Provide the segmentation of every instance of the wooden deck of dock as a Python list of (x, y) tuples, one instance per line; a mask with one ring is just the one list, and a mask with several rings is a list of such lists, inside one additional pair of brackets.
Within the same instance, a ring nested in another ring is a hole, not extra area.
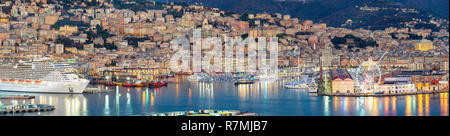
[(51, 111), (55, 110), (55, 107), (50, 105), (32, 104), (26, 104), (24, 105), (8, 106), (4, 106), (0, 107), (0, 114), (18, 113), (31, 112), (36, 112)]

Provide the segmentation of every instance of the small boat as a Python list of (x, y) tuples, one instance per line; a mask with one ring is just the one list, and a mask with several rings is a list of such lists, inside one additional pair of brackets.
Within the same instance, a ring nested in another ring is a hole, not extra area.
[(154, 87), (161, 87), (169, 85), (165, 82), (161, 81), (157, 81), (155, 82), (150, 82), (150, 84)]
[(285, 84), (285, 88), (292, 89), (306, 89), (310, 87), (305, 83), (298, 82), (298, 83), (295, 82), (290, 84)]
[(145, 83), (141, 81), (143, 80), (140, 79), (134, 83), (133, 86), (136, 87), (145, 87)]
[(309, 93), (318, 93), (318, 86), (314, 80), (313, 81), (310, 86)]
[(147, 87), (151, 87), (150, 82), (146, 81), (145, 81), (141, 83), (144, 85), (142, 86)]
[(293, 84), (291, 85), (285, 85), (285, 88), (292, 89), (305, 89), (308, 87), (303, 85), (305, 84)]
[(114, 85), (119, 86), (123, 86), (123, 83), (119, 82), (113, 82)]
[(311, 93), (318, 93), (318, 88), (317, 87), (313, 87), (311, 88), (310, 88), (308, 92)]
[(169, 85), (168, 84), (168, 83), (161, 81), (146, 81), (141, 83), (144, 85), (142, 86), (147, 87), (161, 87)]
[(134, 87), (133, 83), (127, 82), (126, 82), (122, 84), (124, 85), (122, 86), (127, 87)]
[(105, 82), (105, 85), (108, 86), (115, 86), (117, 85), (113, 82)]
[(194, 74), (189, 76), (188, 75), (187, 80), (193, 82), (197, 82), (203, 79), (202, 78), (200, 75)]
[(253, 79), (241, 79), (237, 81), (236, 80), (235, 85), (246, 84), (251, 84), (255, 83), (255, 80)]
[(171, 78), (175, 77), (175, 74), (168, 74), (168, 76), (166, 77)]
[(307, 76), (303, 76), (299, 79), (301, 80), (293, 80), (295, 81), (288, 82), (285, 84), (285, 88), (292, 89), (307, 89), (311, 87), (307, 84), (311, 81), (310, 80)]
[(135, 82), (134, 87), (144, 87), (146, 86), (142, 83), (136, 83)]

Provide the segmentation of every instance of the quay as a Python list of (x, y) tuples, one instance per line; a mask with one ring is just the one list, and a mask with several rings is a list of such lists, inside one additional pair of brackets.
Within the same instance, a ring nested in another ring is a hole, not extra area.
[(91, 94), (98, 93), (102, 93), (113, 92), (113, 90), (104, 89), (94, 88), (87, 88), (82, 92), (84, 93)]
[(185, 83), (182, 81), (166, 81), (164, 82), (170, 84), (168, 83), (173, 84)]
[(434, 92), (428, 91), (430, 92), (417, 92), (403, 93), (387, 94), (356, 94), (320, 94), (323, 96), (329, 96), (346, 97), (380, 97), (397, 96), (403, 96), (410, 95), (427, 94), (435, 94), (444, 93), (448, 93), (448, 91), (432, 91)]
[(238, 81), (234, 83), (237, 87), (237, 85), (246, 84), (253, 84), (256, 82), (254, 81)]
[(151, 116), (261, 116), (261, 115), (257, 113), (247, 112), (243, 112), (236, 110), (199, 110), (197, 111), (185, 111), (171, 112), (154, 114)]
[(55, 110), (55, 107), (50, 105), (32, 104), (23, 104), (25, 105), (21, 105), (11, 106), (13, 105), (5, 106), (0, 106), (0, 114), (16, 113), (29, 112), (34, 112), (47, 111), (51, 111)]
[(34, 96), (30, 96), (26, 95), (20, 96), (16, 96), (10, 95), (12, 96), (7, 95), (3, 96), (0, 95), (0, 99), (33, 99), (36, 97)]
[(119, 81), (103, 80), (91, 80), (91, 83), (89, 84), (99, 84), (109, 86), (115, 86), (132, 87), (151, 87), (149, 88), (163, 87), (168, 85), (168, 82), (160, 81), (139, 81), (141, 82), (135, 81), (127, 81), (121, 82), (123, 81), (117, 82)]

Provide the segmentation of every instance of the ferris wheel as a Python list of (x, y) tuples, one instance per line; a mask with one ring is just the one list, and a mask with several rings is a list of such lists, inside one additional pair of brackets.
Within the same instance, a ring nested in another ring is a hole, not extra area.
[(381, 82), (381, 71), (377, 63), (373, 61), (369, 60), (370, 61), (363, 62), (358, 68), (356, 74), (355, 82), (356, 86), (358, 86), (362, 93), (371, 92), (375, 91), (374, 90), (374, 86), (380, 84)]
[(381, 80), (382, 75), (380, 67), (378, 64), (378, 62), (383, 58), (386, 53), (384, 53), (380, 59), (379, 60), (379, 61), (373, 61), (370, 57), (369, 60), (362, 63), (359, 66), (356, 70), (354, 82), (355, 82), (355, 86), (359, 88), (361, 93), (363, 93), (374, 92), (375, 86), (381, 84), (382, 78)]

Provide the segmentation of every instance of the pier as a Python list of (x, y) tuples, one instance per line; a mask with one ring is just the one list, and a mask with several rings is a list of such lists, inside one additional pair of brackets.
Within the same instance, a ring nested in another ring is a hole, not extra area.
[(82, 92), (85, 93), (89, 94), (100, 93), (104, 93), (113, 92), (113, 90), (104, 89), (94, 88), (87, 88)]
[(448, 93), (448, 91), (430, 91), (428, 92), (418, 92), (402, 93), (386, 94), (362, 94), (364, 93), (358, 94), (321, 94), (324, 96), (329, 96), (346, 97), (381, 97), (398, 96), (414, 95), (423, 94), (435, 94), (444, 93)]
[(242, 112), (238, 110), (200, 110), (196, 111), (184, 111), (170, 112), (153, 114), (152, 116), (261, 116), (261, 114), (249, 112)]
[(0, 99), (34, 99), (35, 97), (36, 96), (31, 96), (25, 95), (21, 96), (23, 95), (3, 95), (5, 96), (1, 95), (0, 94)]
[(34, 112), (52, 111), (55, 110), (55, 107), (50, 105), (32, 104), (25, 104), (23, 105), (19, 105), (11, 106), (13, 105), (7, 106), (1, 106), (0, 109), (0, 114), (17, 113)]

